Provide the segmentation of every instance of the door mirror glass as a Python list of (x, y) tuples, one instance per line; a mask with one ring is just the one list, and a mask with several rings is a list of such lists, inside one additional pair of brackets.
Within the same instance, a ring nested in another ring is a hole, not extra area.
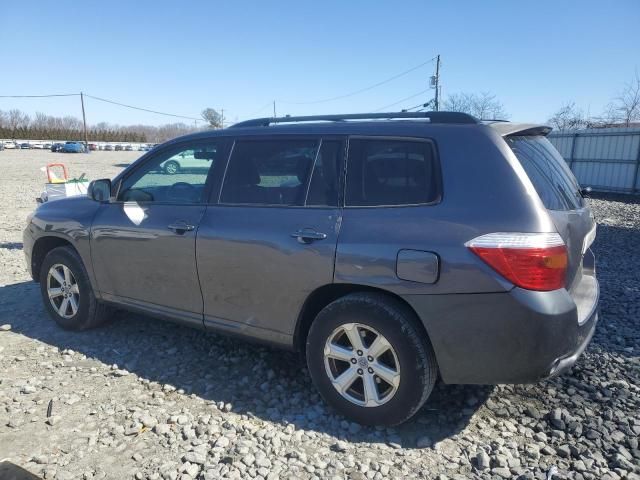
[(90, 182), (87, 192), (88, 197), (95, 201), (102, 202), (107, 202), (110, 200), (111, 192), (111, 179), (100, 179)]

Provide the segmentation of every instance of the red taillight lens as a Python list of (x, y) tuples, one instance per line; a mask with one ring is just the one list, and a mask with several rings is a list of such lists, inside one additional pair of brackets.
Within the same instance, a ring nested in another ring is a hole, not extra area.
[(513, 284), (524, 289), (540, 291), (549, 291), (564, 287), (568, 260), (566, 247), (561, 237), (556, 233), (538, 233), (534, 234), (520, 233), (493, 233), (478, 237), (466, 243), (466, 246), (490, 266)]

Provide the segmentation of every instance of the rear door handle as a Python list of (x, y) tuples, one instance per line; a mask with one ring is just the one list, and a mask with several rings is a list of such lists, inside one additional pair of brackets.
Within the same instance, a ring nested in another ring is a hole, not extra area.
[(291, 234), (291, 237), (296, 238), (300, 243), (307, 244), (314, 242), (312, 241), (322, 240), (327, 238), (327, 234), (313, 230), (308, 228), (297, 230), (297, 231)]
[(195, 228), (195, 226), (187, 223), (183, 221), (179, 221), (171, 224), (167, 226), (168, 229), (173, 231), (176, 233), (181, 235), (188, 231), (193, 231)]

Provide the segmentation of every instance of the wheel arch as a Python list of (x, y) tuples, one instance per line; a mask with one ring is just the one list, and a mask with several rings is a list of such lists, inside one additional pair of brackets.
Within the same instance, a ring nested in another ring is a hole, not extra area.
[(431, 342), (428, 332), (424, 324), (415, 310), (409, 303), (400, 296), (390, 291), (365, 285), (355, 284), (347, 284), (335, 283), (322, 286), (313, 291), (306, 299), (298, 316), (294, 333), (293, 346), (295, 350), (304, 354), (307, 336), (312, 323), (320, 311), (332, 302), (352, 293), (375, 293), (393, 300), (401, 304), (411, 312), (415, 317), (416, 322), (416, 327), (422, 332), (429, 343)]
[(41, 266), (47, 254), (55, 248), (69, 246), (80, 256), (78, 251), (71, 241), (67, 239), (55, 236), (44, 236), (37, 239), (32, 248), (31, 261), (31, 266), (30, 264), (32, 278), (37, 282), (39, 279)]

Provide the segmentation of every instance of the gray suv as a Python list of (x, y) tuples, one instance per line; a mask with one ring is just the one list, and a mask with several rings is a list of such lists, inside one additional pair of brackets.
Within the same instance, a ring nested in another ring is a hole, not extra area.
[[(24, 251), (33, 278), (40, 283), (44, 306), (62, 328), (83, 330), (104, 322), (114, 306), (204, 329), (257, 340), (303, 353), (312, 379), (326, 401), (344, 415), (362, 424), (396, 425), (412, 417), (426, 401), (438, 376), (448, 384), (531, 383), (558, 374), (574, 364), (591, 339), (597, 321), (598, 285), (592, 251), (596, 225), (580, 188), (564, 161), (545, 137), (551, 129), (540, 125), (482, 121), (458, 112), (335, 115), (251, 120), (224, 130), (202, 132), (172, 140), (147, 153), (112, 180), (95, 180), (87, 196), (53, 201), (40, 205), (30, 218), (24, 234)], [(187, 153), (200, 168), (167, 170), (167, 161)]]

